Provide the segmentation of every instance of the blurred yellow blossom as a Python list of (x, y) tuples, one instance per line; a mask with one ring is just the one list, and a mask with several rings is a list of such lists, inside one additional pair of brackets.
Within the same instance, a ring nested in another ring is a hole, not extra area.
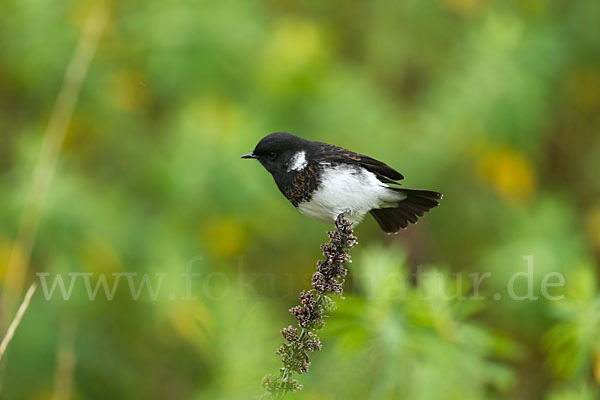
[(104, 273), (118, 271), (121, 269), (121, 262), (120, 258), (111, 245), (104, 238), (96, 236), (89, 239), (83, 244), (80, 250), (80, 256), (82, 260), (82, 263), (86, 271), (96, 273)]
[[(0, 237), (0, 281), (6, 290), (10, 290), (14, 289), (16, 284), (15, 279), (19, 279), (15, 274), (21, 266), (25, 263), (25, 255), (21, 246), (14, 243), (5, 237)], [(9, 273), (7, 270), (11, 257), (15, 257), (12, 272), (9, 277)]]
[(133, 111), (141, 108), (145, 104), (147, 97), (147, 93), (143, 76), (139, 71), (127, 69), (115, 71), (111, 77), (109, 86), (111, 102), (116, 107), (126, 111)]
[(11, 254), (12, 248), (12, 244), (8, 239), (4, 237), (0, 237), (0, 283), (4, 282), (7, 267)]
[(535, 173), (528, 159), (522, 154), (516, 150), (508, 147), (502, 147), (487, 152), (479, 159), (479, 173), (484, 182), (491, 186), (500, 196), (505, 201), (509, 203), (516, 203), (523, 202), (531, 198), (536, 188), (536, 178)]
[(223, 217), (208, 222), (204, 225), (201, 234), (202, 243), (212, 256), (223, 258), (229, 258), (241, 254), (245, 246), (246, 240), (246, 233), (241, 225), (235, 218)]
[(198, 301), (185, 301), (177, 303), (177, 307), (173, 307), (171, 315), (171, 322), (181, 337), (188, 341), (197, 345), (201, 351), (210, 351), (210, 341), (209, 337), (213, 334), (214, 328), (210, 313), (204, 304)]
[(207, 96), (207, 97), (197, 100), (191, 104), (190, 109), (195, 126), (201, 134), (214, 140), (221, 140), (224, 138), (233, 138), (238, 134), (242, 123), (242, 117), (239, 108), (233, 103), (217, 96)]
[(277, 21), (264, 48), (261, 62), (263, 66), (260, 70), (264, 81), (270, 86), (276, 86), (287, 81), (293, 80), (301, 75), (310, 74), (316, 66), (320, 65), (327, 53), (323, 35), (318, 26), (312, 21), (284, 18)]
[(52, 390), (48, 385), (44, 385), (35, 393), (28, 399), (31, 400), (51, 400), (55, 399), (55, 397)]

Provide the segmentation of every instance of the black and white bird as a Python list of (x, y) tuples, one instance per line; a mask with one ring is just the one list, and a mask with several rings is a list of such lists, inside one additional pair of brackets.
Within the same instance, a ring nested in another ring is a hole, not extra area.
[(342, 212), (351, 223), (358, 224), (368, 212), (375, 218), (382, 230), (388, 233), (395, 233), (413, 223), (426, 212), (439, 205), (442, 194), (434, 191), (407, 189), (396, 186), (404, 176), (384, 163), (367, 156), (350, 151), (340, 147), (325, 143), (307, 140), (286, 132), (277, 132), (264, 137), (256, 146), (253, 152), (241, 157), (248, 159), (257, 159), (272, 175), (278, 187), (285, 197), (304, 215), (329, 223), (334, 222)]

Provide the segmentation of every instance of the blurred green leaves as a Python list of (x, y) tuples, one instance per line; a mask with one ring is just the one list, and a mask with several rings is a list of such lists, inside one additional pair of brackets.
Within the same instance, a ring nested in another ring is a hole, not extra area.
[(354, 265), (353, 271), (359, 282), (364, 282), (359, 291), (360, 295), (339, 303), (339, 309), (333, 314), (328, 326), (331, 336), (356, 359), (355, 363), (363, 366), (357, 373), (368, 374), (354, 379), (362, 379), (365, 392), (374, 393), (377, 398), (408, 398), (427, 399), (444, 397), (478, 399), (491, 388), (495, 391), (505, 391), (514, 384), (514, 377), (505, 363), (515, 357), (516, 346), (506, 339), (469, 320), (473, 313), (486, 305), (473, 301), (465, 301), (468, 288), (462, 288), (449, 277), (448, 271), (431, 270), (419, 277), (423, 278), (416, 287), (411, 284), (404, 265), (405, 254), (395, 249), (376, 247), (367, 250)]

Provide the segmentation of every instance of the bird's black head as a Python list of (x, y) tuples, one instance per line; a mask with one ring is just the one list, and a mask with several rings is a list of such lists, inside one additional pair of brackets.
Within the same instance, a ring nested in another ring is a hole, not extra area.
[(276, 175), (289, 173), (300, 168), (307, 159), (307, 151), (309, 150), (311, 142), (302, 138), (286, 132), (277, 132), (266, 136), (257, 144), (253, 152), (242, 156), (242, 158), (253, 158), (258, 160), (271, 174)]

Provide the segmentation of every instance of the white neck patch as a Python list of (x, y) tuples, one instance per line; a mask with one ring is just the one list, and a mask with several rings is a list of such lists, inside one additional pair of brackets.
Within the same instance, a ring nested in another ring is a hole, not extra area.
[(305, 167), (307, 166), (308, 162), (306, 158), (306, 154), (305, 151), (300, 151), (296, 153), (295, 153), (293, 157), (290, 159), (289, 164), (287, 171), (289, 172), (293, 170), (297, 171), (301, 170)]

